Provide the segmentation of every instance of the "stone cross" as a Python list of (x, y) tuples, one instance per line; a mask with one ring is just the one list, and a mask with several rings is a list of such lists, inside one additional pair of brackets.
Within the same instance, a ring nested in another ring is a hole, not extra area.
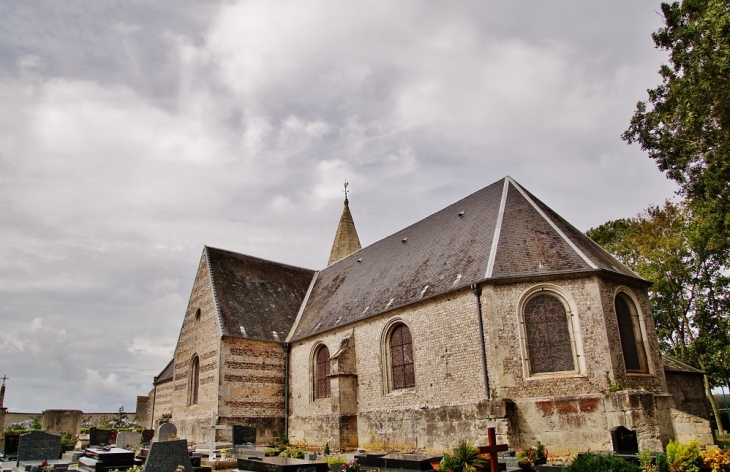
[(480, 454), (489, 454), (490, 472), (498, 472), (498, 452), (507, 451), (509, 446), (505, 444), (500, 445), (496, 444), (496, 436), (494, 427), (488, 427), (488, 446), (481, 446), (478, 448)]
[(224, 430), (229, 427), (225, 425), (217, 425), (216, 423), (215, 414), (213, 414), (210, 425), (203, 426), (204, 429), (210, 429), (210, 433), (209, 458), (211, 461), (216, 459), (215, 453), (216, 449), (215, 441), (216, 437), (216, 430)]

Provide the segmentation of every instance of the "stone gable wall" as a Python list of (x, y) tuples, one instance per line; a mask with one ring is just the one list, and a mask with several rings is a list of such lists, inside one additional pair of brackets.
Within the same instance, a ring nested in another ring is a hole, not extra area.
[[(216, 312), (211, 283), (204, 254), (199, 265), (174, 356), (174, 374), (172, 383), (172, 417), (170, 421), (176, 425), (179, 437), (188, 439), (189, 442), (207, 442), (210, 436), (201, 426), (211, 424), (212, 417), (218, 414), (218, 399), (220, 344), (221, 339), (218, 316)], [(188, 405), (188, 388), (191, 363), (194, 354), (198, 354), (200, 365), (200, 380), (197, 405)], [(196, 320), (196, 312), (200, 308), (200, 318)]]
[[(225, 337), (220, 354), (220, 362), (221, 366), (219, 396), (219, 424), (239, 424), (257, 427), (257, 442), (273, 442), (276, 436), (284, 431), (284, 404), (285, 358), (284, 345), (280, 343)], [(230, 440), (230, 432), (224, 432), (220, 439)]]

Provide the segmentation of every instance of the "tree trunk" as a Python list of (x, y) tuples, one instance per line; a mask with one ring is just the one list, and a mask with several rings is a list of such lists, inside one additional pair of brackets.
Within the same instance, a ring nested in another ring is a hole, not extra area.
[(724, 435), (725, 431), (723, 425), (721, 416), (713, 395), (712, 394), (708, 376), (706, 374), (702, 377), (704, 378), (705, 392), (709, 402), (710, 402), (718, 429), (718, 435)]

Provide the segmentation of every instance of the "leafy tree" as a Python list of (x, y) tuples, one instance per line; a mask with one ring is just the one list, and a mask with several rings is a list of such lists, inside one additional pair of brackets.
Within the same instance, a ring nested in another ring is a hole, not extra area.
[(648, 91), (648, 102), (640, 101), (628, 128), (621, 137), (629, 143), (637, 142), (669, 177), (679, 183), (683, 195), (703, 206), (706, 213), (712, 216), (710, 222), (715, 232), (723, 232), (726, 236), (721, 240), (727, 245), (727, 234), (730, 230), (730, 6), (727, 0), (685, 0), (678, 2), (660, 4), (665, 25), (652, 35), (656, 47), (669, 52), (669, 64), (662, 65), (659, 71), (663, 84)]
[(588, 231), (588, 235), (637, 273), (652, 283), (649, 294), (661, 347), (664, 352), (682, 361), (696, 366), (705, 371), (705, 391), (721, 430), (718, 410), (711, 393), (712, 385), (723, 385), (727, 380), (730, 372), (728, 306), (730, 302), (730, 281), (728, 277), (728, 246), (716, 244), (716, 234), (707, 223), (708, 219), (702, 208), (696, 209), (694, 205), (685, 201), (677, 204), (667, 201), (663, 207), (653, 206), (634, 218), (611, 221)]

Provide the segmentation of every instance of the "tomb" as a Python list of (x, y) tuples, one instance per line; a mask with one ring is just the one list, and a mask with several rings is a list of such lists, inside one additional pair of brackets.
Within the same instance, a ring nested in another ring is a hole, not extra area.
[(308, 472), (328, 472), (328, 466), (326, 462), (322, 462), (299, 459), (278, 457), (267, 457), (260, 459), (251, 457), (247, 458), (238, 458), (237, 463), (238, 471), (269, 472), (297, 472), (301, 469)]
[(101, 472), (110, 471), (115, 469), (124, 470), (128, 469), (136, 464), (133, 451), (109, 446), (92, 446), (85, 449), (83, 456), (78, 459), (79, 469), (91, 472)]

